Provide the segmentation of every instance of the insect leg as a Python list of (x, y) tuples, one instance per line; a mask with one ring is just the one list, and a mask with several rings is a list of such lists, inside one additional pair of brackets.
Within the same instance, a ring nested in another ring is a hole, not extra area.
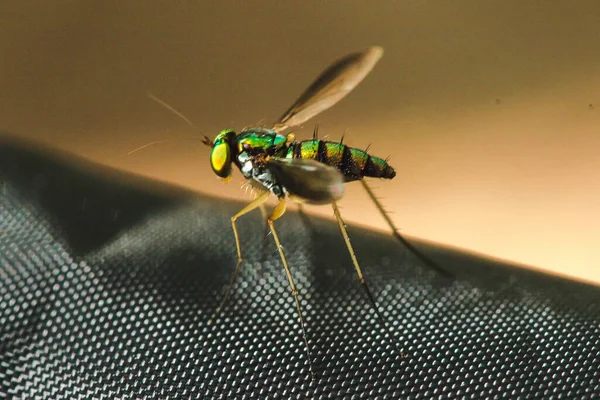
[[(264, 221), (266, 221), (268, 217), (268, 214), (266, 209), (264, 205), (265, 204), (260, 204), (259, 207)], [(268, 228), (268, 224), (265, 225), (266, 231)]]
[(407, 357), (407, 355), (399, 351), (395, 341), (380, 312), (376, 304), (372, 294), (366, 282), (356, 257), (354, 250), (352, 246), (343, 220), (341, 217), (337, 204), (332, 200), (332, 207), (337, 221), (343, 236), (359, 279), (363, 287), (372, 306), (375, 311), (380, 323), (392, 341), (393, 345), (398, 353), (403, 357)]
[(236, 223), (236, 219), (244, 215), (258, 207), (262, 206), (264, 202), (268, 199), (270, 192), (264, 192), (249, 204), (233, 216), (231, 218), (232, 226), (236, 243), (236, 245), (238, 260), (230, 281), (226, 292), (219, 305), (215, 311), (209, 322), (210, 323), (216, 318), (229, 297), (242, 262), (241, 248)]
[(426, 265), (437, 272), (441, 275), (447, 278), (453, 278), (454, 276), (451, 272), (447, 271), (421, 252), (400, 234), (398, 229), (394, 223), (383, 208), (381, 204), (363, 178), (361, 183), (378, 210), (381, 214), (392, 231), (394, 236)]
[(266, 248), (267, 238), (269, 231), (269, 226), (267, 221), (269, 216), (265, 207), (263, 203), (262, 205), (261, 203), (260, 208), (262, 219), (265, 223), (264, 228), (263, 239), (262, 243), (261, 256), (261, 264), (263, 260), (264, 261), (266, 253)]
[(286, 202), (283, 198), (277, 205), (270, 216), (267, 220), (276, 244), (284, 267), (295, 302), (301, 327), (303, 332), (303, 338), (306, 347), (310, 372), (314, 381), (315, 377), (312, 361), (310, 350), (307, 337), (304, 319), (302, 315), (300, 303), (298, 297), (298, 292), (295, 284), (285, 255), (278, 236), (275, 229), (273, 222), (284, 214), (286, 209)]

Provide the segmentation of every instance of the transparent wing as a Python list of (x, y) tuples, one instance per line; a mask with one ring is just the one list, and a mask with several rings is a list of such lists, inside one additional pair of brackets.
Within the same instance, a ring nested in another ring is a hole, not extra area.
[(327, 165), (314, 160), (281, 158), (271, 157), (267, 162), (267, 167), (271, 172), (279, 184), (283, 185), (290, 194), (303, 200), (315, 204), (325, 204), (341, 198), (344, 192), (344, 176), (336, 169)]
[(306, 121), (337, 103), (357, 86), (368, 74), (383, 55), (383, 48), (375, 46), (360, 52), (350, 54), (340, 59), (328, 67), (305, 91), (297, 100), (283, 115), (274, 128), (277, 132), (290, 127), (298, 125)]

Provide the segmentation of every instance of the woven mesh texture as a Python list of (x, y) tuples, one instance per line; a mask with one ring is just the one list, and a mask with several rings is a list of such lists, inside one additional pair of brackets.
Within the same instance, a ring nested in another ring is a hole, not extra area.
[(70, 163), (6, 142), (0, 148), (0, 397), (28, 399), (343, 398), (594, 398), (600, 394), (600, 312), (598, 288), (518, 269), (482, 258), (424, 244), (418, 246), (456, 275), (456, 279), (448, 280), (427, 269), (390, 235), (349, 227), (351, 238), (372, 291), (401, 351), (409, 358), (398, 358), (392, 343), (378, 321), (358, 281), (336, 224), (290, 212), (276, 223), (297, 283), (318, 381), (311, 381), (301, 329), (284, 272), (271, 236), (263, 249), (263, 227), (258, 210), (238, 221), (246, 258), (230, 301), (220, 318), (208, 323), (228, 283), (237, 258), (229, 217), (243, 205), (200, 197), (133, 177), (122, 179), (93, 168), (72, 167)]

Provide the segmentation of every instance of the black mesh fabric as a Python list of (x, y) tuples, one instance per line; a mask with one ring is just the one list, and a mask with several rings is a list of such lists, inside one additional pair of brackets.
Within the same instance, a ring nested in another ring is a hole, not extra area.
[(417, 242), (418, 247), (457, 276), (448, 280), (429, 270), (391, 236), (349, 226), (349, 232), (372, 291), (400, 349), (409, 356), (400, 359), (375, 316), (358, 281), (336, 223), (311, 217), (308, 221), (292, 210), (276, 223), (299, 290), (318, 381), (311, 381), (300, 326), (283, 268), (270, 236), (263, 251), (263, 226), (258, 210), (238, 220), (245, 259), (228, 307), (212, 324), (207, 323), (226, 287), (237, 259), (229, 217), (244, 204), (201, 197), (176, 188), (42, 152), (5, 140), (0, 148), (0, 397), (20, 399), (344, 398), (598, 398), (600, 391), (600, 312), (598, 288), (522, 269), (458, 251)]

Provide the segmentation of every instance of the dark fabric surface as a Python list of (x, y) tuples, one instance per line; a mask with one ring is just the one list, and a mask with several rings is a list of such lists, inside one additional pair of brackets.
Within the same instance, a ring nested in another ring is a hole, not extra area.
[[(311, 218), (307, 221), (292, 210), (276, 223), (299, 289), (318, 381), (311, 382), (304, 346), (293, 300), (271, 237), (261, 260), (263, 226), (258, 210), (238, 220), (245, 259), (231, 300), (219, 319), (208, 325), (237, 261), (229, 217), (244, 204), (201, 197), (182, 190), (41, 152), (9, 141), (0, 141), (0, 397), (27, 399), (329, 398), (591, 398), (600, 394), (600, 315), (599, 288), (520, 269), (484, 258), (422, 243), (417, 246), (457, 276), (450, 281), (429, 270), (391, 236), (348, 226), (362, 268), (399, 348), (410, 357), (403, 359), (395, 356), (389, 339), (378, 322), (357, 279), (343, 240), (334, 222)], [(205, 167), (204, 159), (193, 167)]]

